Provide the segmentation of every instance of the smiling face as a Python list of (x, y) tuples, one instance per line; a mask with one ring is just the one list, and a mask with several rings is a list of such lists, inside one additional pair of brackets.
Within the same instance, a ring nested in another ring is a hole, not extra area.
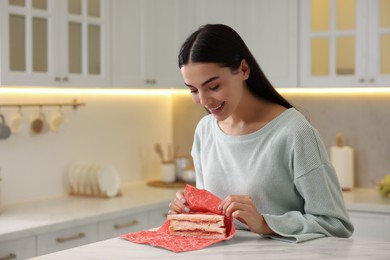
[(241, 101), (245, 85), (245, 80), (248, 78), (249, 70), (244, 60), (239, 69), (235, 71), (231, 71), (231, 69), (226, 67), (222, 67), (215, 63), (190, 63), (185, 65), (180, 69), (186, 86), (189, 88), (194, 102), (203, 106), (220, 121), (223, 121), (235, 112)]

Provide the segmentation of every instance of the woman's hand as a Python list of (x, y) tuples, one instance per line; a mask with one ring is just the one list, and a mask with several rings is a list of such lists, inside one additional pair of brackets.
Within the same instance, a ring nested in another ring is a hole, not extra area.
[(246, 195), (230, 195), (224, 199), (221, 203), (218, 208), (222, 211), (224, 215), (228, 217), (232, 217), (247, 225), (252, 232), (260, 234), (276, 234), (269, 227), (264, 218), (257, 210), (253, 202), (251, 197)]
[(169, 209), (168, 214), (173, 214), (186, 213), (190, 212), (190, 210), (186, 205), (186, 203), (185, 198), (183, 192), (178, 192), (177, 191), (176, 196), (172, 202), (169, 205), (170, 211)]

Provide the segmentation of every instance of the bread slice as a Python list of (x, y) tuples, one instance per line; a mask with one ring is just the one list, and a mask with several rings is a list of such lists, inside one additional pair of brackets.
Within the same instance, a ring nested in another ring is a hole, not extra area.
[(170, 220), (169, 232), (173, 235), (181, 236), (202, 238), (215, 239), (221, 239), (226, 237), (226, 228), (224, 222), (224, 216), (213, 214), (175, 214), (173, 215), (168, 215), (167, 219)]

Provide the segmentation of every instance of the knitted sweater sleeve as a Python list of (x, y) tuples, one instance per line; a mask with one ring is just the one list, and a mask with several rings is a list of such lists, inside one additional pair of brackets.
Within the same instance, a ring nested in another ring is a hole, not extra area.
[[(345, 237), (350, 237), (353, 232), (353, 226), (350, 221), (344, 203), (340, 187), (333, 167), (330, 163), (326, 151), (318, 133), (311, 128), (309, 133), (303, 133), (305, 142), (299, 141), (299, 135), (293, 146), (291, 153), (291, 167), (294, 177), (294, 184), (298, 192), (304, 200), (304, 212), (296, 211), (289, 211), (282, 215), (263, 214), (264, 218), (271, 229), (279, 235), (270, 237), (277, 239), (293, 242), (300, 242), (325, 236)], [(308, 136), (311, 136), (313, 142), (308, 141)]]

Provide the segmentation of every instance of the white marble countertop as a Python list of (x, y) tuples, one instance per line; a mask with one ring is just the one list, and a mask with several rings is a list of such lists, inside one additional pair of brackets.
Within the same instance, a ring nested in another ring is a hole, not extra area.
[[(0, 215), (0, 243), (3, 241), (41, 234), (48, 232), (72, 227), (78, 225), (82, 225), (122, 216), (122, 215), (140, 212), (166, 206), (168, 211), (168, 203), (173, 199), (176, 189), (169, 189), (149, 187), (144, 183), (133, 183), (125, 186), (122, 190), (123, 195), (112, 199), (88, 198), (84, 197), (64, 196), (4, 207)], [(348, 192), (343, 192), (348, 210), (377, 212), (390, 214), (390, 198), (383, 198), (375, 189), (355, 189)]]
[(73, 227), (77, 225), (83, 225), (114, 218), (127, 214), (136, 213), (166, 206), (168, 212), (168, 205), (174, 196), (177, 190), (150, 187), (143, 183), (134, 183), (125, 186), (122, 190), (122, 196), (108, 199), (104, 198), (97, 198), (74, 196), (63, 196), (31, 202), (7, 206), (3, 208), (0, 214), (0, 243), (3, 241), (41, 234), (52, 231)]
[(334, 238), (323, 238), (296, 244), (263, 238), (253, 233), (246, 231), (238, 231), (231, 240), (221, 242), (200, 250), (186, 252), (176, 253), (160, 248), (147, 245), (137, 244), (118, 238), (111, 239), (75, 248), (54, 253), (34, 258), (45, 260), (53, 259), (57, 260), (66, 259), (175, 259), (198, 260), (241, 259), (239, 260), (254, 259), (319, 259), (352, 259), (356, 260), (377, 259), (384, 259), (388, 260), (390, 255), (390, 242)]

